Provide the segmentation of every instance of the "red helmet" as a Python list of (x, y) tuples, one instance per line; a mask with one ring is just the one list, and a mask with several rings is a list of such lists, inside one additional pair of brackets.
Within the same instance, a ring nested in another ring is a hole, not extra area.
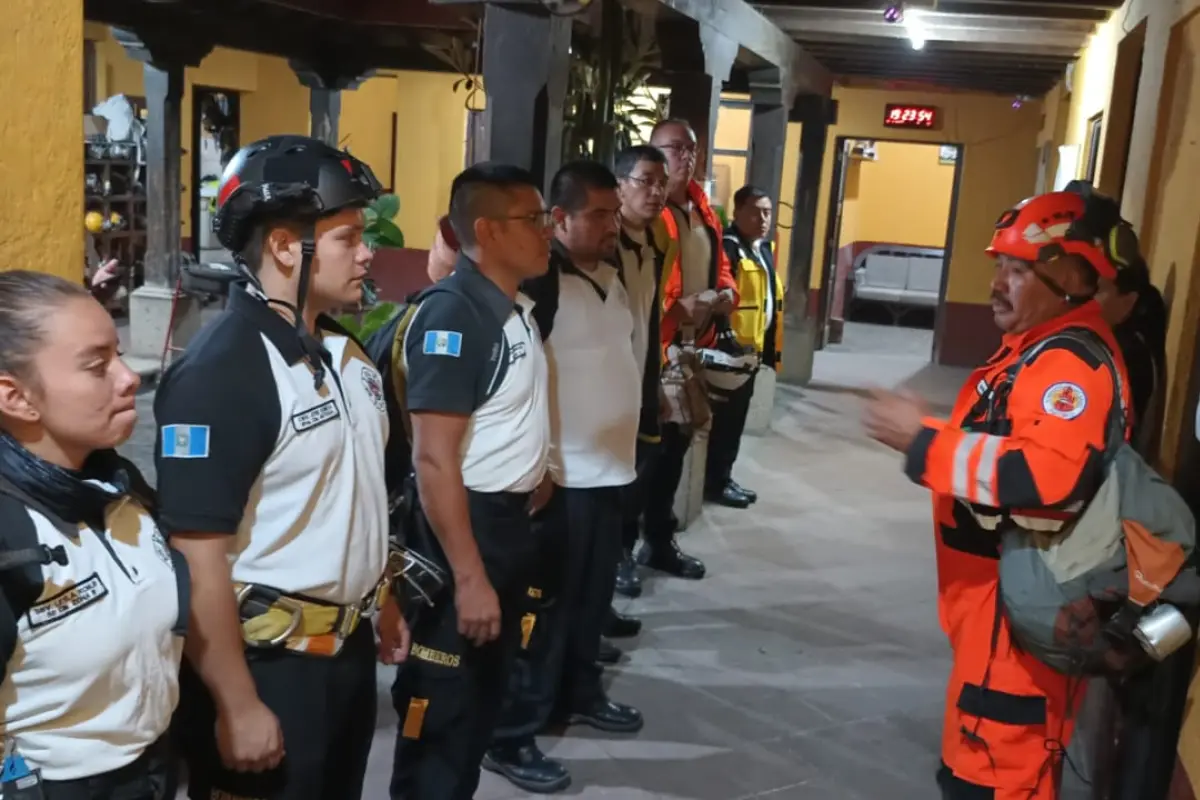
[[(1086, 196), (1074, 191), (1061, 191), (1039, 195), (1025, 200), (1002, 214), (996, 224), (993, 238), (986, 252), (993, 256), (1002, 254), (1025, 261), (1047, 263), (1068, 254), (1077, 255), (1086, 260), (1101, 277), (1115, 279), (1119, 270), (1130, 263), (1130, 259), (1136, 256), (1137, 244), (1131, 229), (1120, 217), (1115, 202), (1099, 195)], [(1128, 250), (1132, 236), (1132, 251)]]

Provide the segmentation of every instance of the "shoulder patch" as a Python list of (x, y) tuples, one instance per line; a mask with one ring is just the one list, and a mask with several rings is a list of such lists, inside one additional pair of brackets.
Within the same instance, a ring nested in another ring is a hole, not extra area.
[(1068, 382), (1060, 382), (1054, 384), (1047, 389), (1043, 397), (1043, 408), (1046, 413), (1067, 420), (1075, 419), (1083, 413), (1087, 405), (1086, 395), (1079, 385)]
[(197, 459), (209, 458), (210, 449), (210, 427), (205, 425), (171, 424), (162, 426), (161, 431), (161, 457), (166, 458)]
[(422, 352), (427, 355), (433, 355), (457, 357), (461, 356), (462, 333), (457, 331), (435, 330), (425, 331)]

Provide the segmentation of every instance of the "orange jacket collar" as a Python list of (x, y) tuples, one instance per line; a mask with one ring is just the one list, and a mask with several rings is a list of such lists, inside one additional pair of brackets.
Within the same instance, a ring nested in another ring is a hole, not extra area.
[(1085, 327), (1097, 329), (1107, 341), (1111, 338), (1108, 326), (1103, 317), (1099, 304), (1095, 301), (1091, 300), (1056, 317), (1020, 333), (1005, 334), (1002, 338), (1003, 345), (1015, 352), (1021, 352), (1028, 346), (1043, 339), (1050, 334), (1068, 327)]

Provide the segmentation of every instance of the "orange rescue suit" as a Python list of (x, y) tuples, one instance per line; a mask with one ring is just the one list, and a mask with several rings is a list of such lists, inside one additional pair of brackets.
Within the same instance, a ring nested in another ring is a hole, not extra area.
[[(712, 208), (701, 185), (695, 181), (689, 181), (688, 196), (703, 221), (711, 240), (711, 261), (709, 271), (709, 287), (720, 291), (728, 289), (734, 292), (734, 308), (738, 303), (736, 282), (733, 276), (730, 262), (722, 244), (724, 226)], [(678, 245), (674, 261), (666, 267), (668, 273), (662, 295), (662, 309), (661, 338), (664, 348), (673, 342), (678, 330), (678, 322), (667, 315), (682, 295), (682, 265), (683, 249), (678, 224), (670, 207), (663, 209), (661, 217), (670, 238)], [(715, 329), (710, 326), (707, 331), (697, 331), (696, 344), (700, 347), (710, 346), (715, 340)]]
[[(933, 491), (940, 621), (954, 651), (942, 736), (942, 760), (959, 782), (995, 789), (995, 800), (1053, 800), (1063, 753), (1069, 741), (1082, 693), (1081, 680), (1058, 673), (1021, 650), (1010, 638), (1009, 626), (998, 601), (999, 525), (1018, 524), (1034, 530), (1055, 531), (1072, 518), (1100, 485), (1109, 419), (1115, 392), (1110, 371), (1070, 339), (1051, 342), (1010, 381), (1011, 374), (1024, 353), (1048, 337), (1069, 328), (1093, 330), (1107, 344), (1126, 388), (1129, 382), (1116, 341), (1093, 300), (1025, 333), (1005, 335), (1000, 349), (972, 375), (959, 394), (949, 421), (929, 419), (906, 453), (906, 474)], [(1124, 408), (1131, 408), (1126, 391)]]

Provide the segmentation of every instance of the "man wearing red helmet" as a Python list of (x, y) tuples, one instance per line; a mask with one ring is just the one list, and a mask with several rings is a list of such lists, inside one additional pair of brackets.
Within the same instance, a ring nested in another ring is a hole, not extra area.
[[(933, 491), (939, 594), (939, 617), (954, 652), (942, 737), (942, 766), (937, 778), (944, 799), (1051, 800), (1057, 797), (1062, 761), (1082, 694), (1079, 680), (1058, 673), (1014, 644), (998, 595), (999, 533), (1011, 525), (1053, 534), (1074, 518), (1098, 489), (1113, 404), (1128, 408), (1127, 378), (1118, 347), (1095, 299), (1099, 278), (1112, 279), (1136, 254), (1136, 240), (1111, 199), (1057, 191), (1027, 200), (1000, 216), (988, 253), (996, 259), (991, 298), (994, 318), (1004, 334), (1001, 348), (966, 381), (948, 421), (930, 417), (920, 398), (901, 392), (877, 391), (866, 409), (865, 423), (870, 436), (904, 454), (906, 475)], [(1081, 338), (1107, 350), (1119, 376), (1097, 359)]]

